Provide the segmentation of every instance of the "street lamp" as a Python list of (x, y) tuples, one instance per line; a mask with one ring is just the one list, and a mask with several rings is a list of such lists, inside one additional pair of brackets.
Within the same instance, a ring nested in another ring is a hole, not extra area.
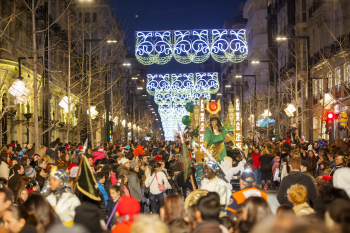
[(117, 43), (117, 40), (107, 40), (107, 43)]
[(251, 64), (259, 64), (261, 62), (258, 60), (253, 60), (252, 59)]
[(138, 77), (133, 77), (130, 79), (134, 80), (138, 80)]
[(221, 96), (223, 94), (221, 93), (217, 93), (218, 96)]
[(131, 64), (129, 63), (123, 63), (123, 66), (131, 66)]
[(137, 87), (138, 90), (143, 90), (143, 87)]
[(231, 85), (225, 85), (226, 88), (231, 88)]
[(242, 75), (235, 75), (235, 78), (242, 78)]
[(312, 115), (313, 105), (312, 101), (313, 101), (312, 95), (313, 91), (312, 79), (310, 75), (310, 68), (309, 63), (310, 57), (309, 50), (310, 52), (309, 45), (309, 36), (287, 36), (281, 35), (276, 37), (276, 41), (280, 42), (285, 41), (289, 39), (296, 39), (300, 40), (301, 39), (305, 39), (306, 41), (306, 49), (307, 69), (307, 93), (311, 97), (307, 98), (307, 106), (309, 134), (309, 141), (313, 141), (313, 119)]

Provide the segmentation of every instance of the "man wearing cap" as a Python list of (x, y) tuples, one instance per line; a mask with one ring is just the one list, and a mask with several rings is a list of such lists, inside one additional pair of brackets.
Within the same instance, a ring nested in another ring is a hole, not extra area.
[(302, 160), (301, 163), (300, 169), (302, 173), (307, 175), (310, 176), (310, 177), (312, 180), (315, 186), (316, 190), (318, 190), (318, 185), (316, 180), (315, 177), (312, 176), (309, 171), (310, 167), (309, 162), (305, 160)]
[(243, 172), (240, 178), (240, 188), (241, 190), (232, 194), (226, 209), (229, 217), (232, 213), (236, 213), (241, 207), (246, 200), (250, 197), (260, 197), (266, 200), (267, 200), (267, 195), (265, 192), (261, 191), (258, 189), (253, 187), (255, 182), (255, 177), (254, 173), (250, 172)]

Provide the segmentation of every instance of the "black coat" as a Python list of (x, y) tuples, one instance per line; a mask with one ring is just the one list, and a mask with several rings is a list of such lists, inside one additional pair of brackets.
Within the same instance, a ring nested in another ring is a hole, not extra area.
[(266, 155), (263, 155), (259, 157), (259, 161), (261, 161), (260, 171), (261, 170), (262, 170), (266, 172), (270, 171), (271, 173), (272, 169), (271, 162), (273, 159), (274, 158), (270, 155), (268, 154), (264, 154)]
[(52, 150), (50, 147), (48, 150), (47, 148), (46, 155), (47, 155), (51, 158), (55, 159), (55, 163), (57, 163), (58, 157), (58, 152), (56, 150)]
[(285, 177), (284, 177), (280, 184), (277, 195), (277, 199), (280, 205), (281, 204), (287, 204), (291, 206), (294, 206), (288, 200), (287, 195), (287, 191), (291, 186), (295, 184), (299, 184), (305, 186), (307, 190), (307, 198), (306, 202), (311, 206), (315, 206), (317, 199), (317, 192), (314, 183), (309, 175), (303, 174), (302, 172), (296, 171), (292, 171)]
[(18, 183), (21, 177), (22, 176), (18, 174), (14, 174), (8, 181), (8, 188), (12, 190), (12, 192)]
[(112, 226), (116, 224), (116, 218), (114, 213), (112, 213), (113, 210), (116, 204), (112, 199), (108, 199), (107, 204), (106, 211), (107, 215), (106, 222), (106, 224), (108, 220), (111, 215), (113, 214), (113, 218), (111, 220), (108, 226), (109, 231), (112, 227)]

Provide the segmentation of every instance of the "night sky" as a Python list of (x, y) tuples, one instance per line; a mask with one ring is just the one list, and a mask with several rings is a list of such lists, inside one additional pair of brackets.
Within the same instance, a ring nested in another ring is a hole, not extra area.
[[(239, 6), (241, 2), (245, 2), (245, 0), (110, 0), (111, 8), (116, 12), (116, 19), (121, 21), (126, 32), (126, 43), (131, 49), (129, 53), (135, 54), (135, 39), (134, 35), (135, 31), (177, 30), (206, 29), (221, 29), (226, 19), (233, 19), (239, 11)], [(185, 65), (178, 63), (173, 59), (165, 65), (154, 65), (148, 66), (148, 73), (175, 73), (198, 72), (198, 64), (189, 64)], [(134, 16), (138, 14), (138, 19)]]

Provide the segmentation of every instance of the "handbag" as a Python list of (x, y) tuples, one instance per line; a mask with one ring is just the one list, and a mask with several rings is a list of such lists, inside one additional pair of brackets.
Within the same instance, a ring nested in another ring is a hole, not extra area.
[(162, 192), (165, 192), (166, 190), (164, 185), (163, 184), (159, 184), (156, 172), (155, 175), (155, 176), (157, 180), (158, 185), (158, 189)]
[(280, 179), (279, 175), (280, 171), (279, 167), (277, 167), (274, 175), (273, 181), (280, 181)]
[(149, 198), (150, 191), (150, 187), (154, 179), (153, 177), (153, 179), (148, 187), (145, 188), (144, 193), (145, 198)]

